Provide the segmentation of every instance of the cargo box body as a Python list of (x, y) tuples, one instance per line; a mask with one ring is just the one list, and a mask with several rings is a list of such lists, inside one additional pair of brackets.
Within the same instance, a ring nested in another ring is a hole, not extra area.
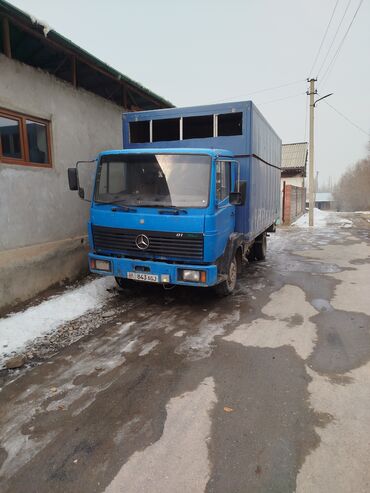
[(246, 181), (247, 188), (245, 205), (236, 207), (236, 219), (235, 232), (244, 234), (246, 240), (252, 240), (277, 221), (280, 211), (280, 186), (281, 140), (251, 101), (202, 106), (127, 113), (123, 115), (123, 148), (128, 149), (172, 148), (211, 149), (224, 149), (232, 152), (235, 158), (240, 164), (240, 179)]

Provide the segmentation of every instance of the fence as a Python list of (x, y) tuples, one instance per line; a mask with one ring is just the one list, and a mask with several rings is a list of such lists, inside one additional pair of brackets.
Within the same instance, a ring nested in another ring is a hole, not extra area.
[(282, 220), (283, 224), (288, 225), (295, 221), (298, 218), (305, 212), (306, 190), (304, 187), (298, 187), (291, 185), (287, 185), (284, 180), (283, 184), (282, 209)]

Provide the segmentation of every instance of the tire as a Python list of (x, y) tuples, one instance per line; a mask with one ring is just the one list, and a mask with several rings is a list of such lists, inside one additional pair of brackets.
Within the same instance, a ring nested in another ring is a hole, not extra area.
[(253, 262), (257, 259), (255, 257), (255, 253), (254, 246), (256, 245), (253, 244), (250, 249), (246, 257), (249, 263)]
[(265, 232), (264, 232), (257, 238), (253, 246), (253, 250), (255, 259), (259, 261), (265, 260), (266, 256), (267, 244), (267, 237)]
[(234, 290), (236, 286), (237, 278), (238, 267), (236, 257), (234, 256), (231, 261), (229, 265), (228, 271), (228, 275), (227, 279), (216, 286), (216, 291), (219, 295), (223, 296), (227, 296), (231, 294)]
[(116, 282), (118, 286), (122, 289), (129, 289), (134, 287), (138, 284), (131, 280), (130, 279), (119, 277), (115, 277)]

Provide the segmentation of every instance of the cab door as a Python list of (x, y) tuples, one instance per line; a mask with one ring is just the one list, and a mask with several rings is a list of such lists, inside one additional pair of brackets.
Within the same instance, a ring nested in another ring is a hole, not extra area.
[(217, 240), (217, 257), (223, 253), (229, 237), (231, 233), (235, 231), (235, 206), (229, 203), (229, 195), (231, 190), (233, 190), (233, 186), (235, 179), (233, 171), (232, 161), (228, 160), (216, 160), (216, 209), (215, 213), (216, 217)]

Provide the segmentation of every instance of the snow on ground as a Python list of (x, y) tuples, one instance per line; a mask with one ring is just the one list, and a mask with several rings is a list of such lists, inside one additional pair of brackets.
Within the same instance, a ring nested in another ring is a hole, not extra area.
[(4, 318), (0, 318), (0, 367), (3, 366), (6, 355), (10, 356), (13, 351), (18, 352), (22, 351), (25, 347), (27, 343), (36, 338), (55, 330), (63, 324), (79, 317), (89, 311), (100, 307), (111, 294), (106, 290), (114, 286), (114, 280), (112, 277), (104, 277), (89, 282), (78, 288), (67, 290), (60, 295), (53, 296), (38, 305), (30, 307), (24, 311), (11, 314)]
[[(353, 223), (351, 220), (341, 217), (339, 213), (331, 211), (325, 211), (315, 208), (314, 211), (314, 227), (321, 228), (329, 226), (338, 225), (342, 228), (348, 228), (352, 227)], [(292, 223), (292, 227), (293, 226), (304, 228), (309, 227), (309, 218), (308, 213), (306, 213)]]

